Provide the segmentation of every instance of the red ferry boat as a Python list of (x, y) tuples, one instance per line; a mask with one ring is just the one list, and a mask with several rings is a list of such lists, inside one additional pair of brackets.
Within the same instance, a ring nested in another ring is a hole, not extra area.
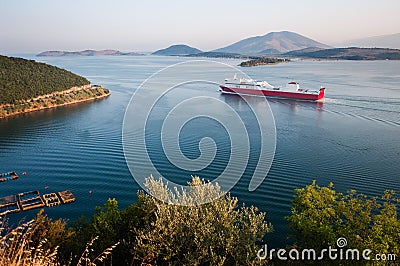
[(268, 82), (264, 81), (257, 81), (250, 79), (242, 78), (238, 79), (236, 76), (232, 79), (225, 79), (225, 84), (220, 86), (221, 93), (231, 94), (252, 95), (271, 97), (285, 98), (302, 100), (315, 101), (321, 100), (324, 98), (325, 88), (321, 88), (318, 90), (301, 89), (298, 82), (289, 82), (287, 88), (281, 88), (272, 86)]

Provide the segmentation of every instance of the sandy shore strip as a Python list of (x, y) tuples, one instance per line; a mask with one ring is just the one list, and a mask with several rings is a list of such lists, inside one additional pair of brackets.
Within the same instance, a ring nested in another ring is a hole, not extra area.
[[(36, 107), (32, 107), (14, 112), (5, 114), (6, 113), (0, 113), (0, 119), (20, 114), (22, 114), (42, 110), (48, 109), (74, 104), (92, 101), (108, 97), (110, 94), (109, 92), (98, 96), (90, 97), (85, 99), (75, 100), (70, 101), (59, 104), (55, 104), (46, 102), (46, 101), (57, 95), (67, 95), (74, 92), (86, 91), (101, 88), (103, 88), (99, 86), (93, 86), (89, 85), (85, 85), (80, 87), (73, 87), (67, 90), (54, 92), (50, 94), (42, 95), (25, 101), (17, 105), (29, 104), (34, 105), (39, 100), (45, 100), (41, 105)], [(4, 104), (0, 106), (0, 112), (5, 107), (9, 107), (14, 105), (11, 104)]]

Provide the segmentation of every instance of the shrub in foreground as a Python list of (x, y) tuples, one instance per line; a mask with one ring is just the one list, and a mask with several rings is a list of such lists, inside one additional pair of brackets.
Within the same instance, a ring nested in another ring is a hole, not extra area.
[[(221, 191), (219, 186), (194, 177), (189, 184), (189, 191), (170, 191), (160, 179), (156, 180), (151, 177), (147, 179), (146, 186), (152, 196), (141, 191), (137, 194), (137, 201), (129, 206), (124, 210), (119, 210), (118, 203), (115, 199), (109, 199), (103, 207), (97, 207), (91, 220), (82, 219), (72, 224), (71, 230), (74, 236), (60, 246), (63, 262), (69, 259), (71, 254), (81, 254), (86, 243), (95, 237), (99, 239), (90, 247), (94, 250), (92, 258), (97, 254), (115, 243), (120, 243), (112, 252), (112, 265), (249, 265), (261, 263), (256, 256), (259, 245), (267, 233), (272, 230), (272, 226), (265, 222), (265, 213), (260, 212), (254, 207), (239, 206), (237, 199)], [(191, 203), (207, 201), (211, 197), (217, 199), (209, 203), (201, 205), (195, 205)], [(156, 199), (163, 198), (175, 204), (169, 204)], [(73, 255), (73, 263), (77, 262), (79, 256)]]
[(335, 247), (338, 238), (343, 237), (347, 240), (346, 248), (355, 248), (359, 250), (369, 249), (372, 251), (371, 258), (376, 254), (395, 254), (400, 255), (400, 220), (398, 219), (397, 206), (400, 202), (400, 199), (396, 197), (394, 191), (385, 191), (380, 198), (376, 197), (370, 198), (362, 194), (358, 194), (354, 189), (345, 194), (337, 192), (333, 189), (333, 183), (326, 187), (319, 187), (315, 181), (311, 185), (295, 190), (296, 196), (292, 204), (292, 214), (287, 218), (298, 246), (305, 248), (313, 248), (321, 250), (330, 246)]
[[(65, 238), (69, 238), (71, 233), (65, 229), (66, 222), (60, 219), (55, 221), (48, 218), (41, 209), (34, 219), (8, 231), (5, 230), (6, 219), (0, 220), (0, 265), (6, 265), (20, 266), (30, 265), (35, 266), (72, 265), (72, 256), (66, 261), (61, 261), (59, 255), (59, 246)], [(100, 262), (106, 262), (112, 251), (118, 244), (108, 247), (92, 259), (94, 251), (90, 248), (97, 239), (95, 238), (86, 244), (86, 247), (73, 265), (83, 266), (96, 265)]]
[[(175, 200), (175, 204), (169, 204), (148, 195), (141, 194), (146, 209), (154, 211), (153, 219), (143, 227), (136, 231), (136, 261), (141, 263), (154, 264), (187, 265), (251, 265), (260, 263), (256, 255), (260, 243), (273, 227), (265, 222), (265, 214), (258, 211), (256, 207), (239, 207), (237, 199), (221, 192), (219, 186), (204, 181), (195, 176), (189, 184), (189, 190), (181, 193), (170, 191), (163, 183), (162, 179), (156, 180), (149, 178), (146, 185), (153, 195), (163, 195), (168, 198)], [(219, 195), (219, 198), (206, 204), (187, 206), (181, 206), (190, 203), (201, 201), (202, 197), (206, 197), (210, 195)]]

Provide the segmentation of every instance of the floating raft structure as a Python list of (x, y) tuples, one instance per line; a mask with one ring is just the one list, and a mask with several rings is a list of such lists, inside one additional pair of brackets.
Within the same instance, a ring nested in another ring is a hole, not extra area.
[(17, 195), (11, 195), (1, 198), (0, 199), (0, 215), (5, 215), (11, 213), (16, 213), (20, 211), (20, 208), (18, 203), (18, 199)]
[(16, 213), (22, 211), (26, 211), (46, 206), (47, 207), (51, 207), (74, 202), (76, 199), (71, 191), (67, 190), (55, 193), (44, 194), (42, 197), (37, 189), (33, 191), (25, 192), (0, 198), (0, 217), (7, 214)]
[(42, 199), (38, 190), (34, 190), (36, 191), (32, 191), (21, 193), (18, 194), (18, 200), (21, 210), (25, 211), (37, 208), (44, 207), (44, 204), (43, 199)]
[(71, 191), (67, 190), (60, 192), (58, 192), (58, 194), (63, 204), (66, 204), (71, 203), (76, 201), (75, 197), (74, 196)]
[(14, 171), (6, 173), (0, 173), (0, 182), (8, 181), (11, 180), (15, 180), (19, 178), (18, 174)]
[(59, 197), (58, 197), (56, 193), (48, 193), (50, 194), (45, 194), (43, 195), (43, 199), (45, 203), (46, 206), (49, 207), (60, 205), (61, 205), (61, 202)]

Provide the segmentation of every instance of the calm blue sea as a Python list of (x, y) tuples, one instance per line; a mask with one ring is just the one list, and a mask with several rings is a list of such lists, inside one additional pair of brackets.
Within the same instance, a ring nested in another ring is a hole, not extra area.
[[(316, 179), (321, 186), (333, 182), (338, 191), (353, 189), (371, 196), (379, 195), (386, 189), (400, 190), (400, 61), (299, 61), (270, 66), (263, 66), (240, 69), (256, 80), (265, 80), (275, 85), (282, 85), (289, 81), (298, 81), (303, 87), (316, 88), (326, 86), (326, 100), (322, 103), (301, 102), (290, 100), (268, 100), (275, 119), (277, 137), (276, 154), (267, 178), (256, 191), (248, 192), (249, 180), (258, 158), (257, 145), (259, 138), (252, 140), (249, 164), (243, 176), (230, 193), (248, 205), (255, 205), (267, 213), (267, 218), (274, 226), (275, 232), (269, 236), (268, 244), (272, 246), (284, 246), (287, 242), (288, 226), (284, 217), (290, 214), (290, 206), (294, 189), (307, 185)], [(95, 207), (103, 205), (108, 198), (116, 198), (122, 209), (134, 201), (140, 188), (131, 175), (125, 161), (122, 146), (122, 126), (125, 110), (133, 93), (143, 81), (160, 69), (189, 59), (176, 57), (143, 56), (135, 57), (46, 57), (23, 56), (64, 68), (86, 77), (94, 84), (100, 84), (111, 90), (112, 95), (107, 99), (12, 117), (0, 121), (0, 172), (15, 170), (19, 173), (27, 170), (27, 175), (21, 175), (19, 180), (0, 183), (0, 197), (37, 189), (42, 193), (46, 193), (70, 189), (78, 200), (72, 204), (46, 209), (46, 213), (53, 218), (65, 218), (73, 221), (83, 215), (91, 216)], [(207, 179), (215, 178), (226, 166), (230, 153), (228, 137), (214, 120), (200, 119), (198, 123), (189, 124), (181, 130), (180, 143), (184, 154), (193, 159), (199, 155), (198, 141), (205, 136), (212, 137), (217, 145), (216, 163), (198, 174)], [(185, 181), (191, 177), (172, 165), (157, 147), (161, 147), (159, 134), (149, 134), (147, 138), (152, 149), (151, 156), (162, 174), (175, 175)], [(239, 112), (242, 117), (251, 116), (239, 97), (219, 94), (213, 90), (205, 90), (204, 95), (213, 95)], [(36, 215), (36, 210), (10, 215), (10, 222), (15, 223), (22, 218), (28, 219)], [(226, 59), (220, 61), (236, 66), (240, 61)], [(149, 132), (158, 132), (160, 125), (155, 122)], [(160, 101), (161, 108), (170, 108), (168, 101)], [(257, 124), (249, 120), (248, 127), (250, 132)], [(255, 98), (251, 101), (263, 103), (263, 98)]]

